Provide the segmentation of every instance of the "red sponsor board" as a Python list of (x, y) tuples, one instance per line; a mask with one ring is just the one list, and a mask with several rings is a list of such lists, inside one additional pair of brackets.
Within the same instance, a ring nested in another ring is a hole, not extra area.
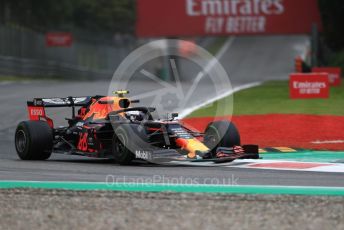
[(321, 23), (317, 0), (172, 0), (168, 1), (160, 0), (137, 0), (137, 35), (143, 37), (166, 36), (187, 36), (210, 35), (235, 35), (258, 34), (298, 34), (309, 33), (311, 30), (311, 24), (316, 23), (321, 29)]
[(297, 73), (295, 74), (291, 74), (290, 77), (289, 85), (290, 89), (290, 97), (293, 99), (300, 99), (321, 98), (328, 98), (329, 96), (329, 78), (327, 73), (309, 73), (307, 74)]
[(73, 37), (71, 33), (65, 32), (55, 32), (51, 33), (47, 33), (45, 38), (47, 47), (68, 47), (72, 45), (73, 41)]
[(339, 86), (341, 83), (341, 68), (337, 67), (313, 67), (312, 70), (313, 73), (328, 73), (329, 75), (329, 79), (330, 85), (335, 86)]

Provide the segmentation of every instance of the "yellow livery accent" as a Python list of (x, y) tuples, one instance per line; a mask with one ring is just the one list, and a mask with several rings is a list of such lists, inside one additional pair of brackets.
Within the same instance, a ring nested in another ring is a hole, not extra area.
[(186, 144), (183, 148), (189, 152), (188, 155), (189, 158), (195, 158), (196, 156), (196, 151), (207, 152), (209, 151), (209, 148), (203, 144), (203, 143), (196, 139), (186, 139)]
[(274, 148), (282, 152), (298, 152), (296, 150), (288, 147), (276, 147)]

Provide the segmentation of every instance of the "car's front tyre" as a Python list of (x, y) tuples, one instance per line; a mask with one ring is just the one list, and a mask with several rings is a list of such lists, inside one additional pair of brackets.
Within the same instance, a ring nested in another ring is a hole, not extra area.
[(122, 127), (118, 127), (115, 134), (113, 138), (113, 152), (114, 160), (118, 163), (122, 165), (127, 165), (131, 163), (135, 158), (135, 155), (130, 151), (129, 146), (130, 139), (129, 138), (130, 132), (129, 134), (128, 130)]
[(218, 147), (227, 147), (240, 146), (241, 142), (240, 139), (240, 135), (238, 130), (235, 125), (231, 122), (226, 120), (221, 120), (223, 121), (216, 121), (209, 124), (205, 130), (204, 143), (207, 147), (211, 149), (213, 156), (214, 157), (216, 153), (215, 152)]

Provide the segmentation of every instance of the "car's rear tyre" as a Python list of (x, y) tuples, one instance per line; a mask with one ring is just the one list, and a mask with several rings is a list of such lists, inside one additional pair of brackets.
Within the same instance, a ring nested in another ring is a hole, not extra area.
[(235, 125), (231, 122), (224, 120), (222, 121), (216, 121), (209, 124), (205, 130), (204, 140), (204, 144), (209, 148), (210, 148), (213, 155), (214, 157), (217, 147), (229, 147), (238, 146), (241, 144), (240, 139), (240, 135), (238, 130)]
[(118, 163), (122, 165), (130, 165), (135, 158), (135, 151), (147, 147), (147, 136), (144, 131), (139, 125), (121, 125), (116, 128), (115, 133), (113, 139), (113, 152), (114, 160)]
[(15, 137), (15, 145), (17, 153), (20, 159), (25, 160), (44, 160), (48, 159), (51, 155), (53, 146), (53, 131), (49, 125), (44, 121), (24, 121), (19, 123), (16, 130)]

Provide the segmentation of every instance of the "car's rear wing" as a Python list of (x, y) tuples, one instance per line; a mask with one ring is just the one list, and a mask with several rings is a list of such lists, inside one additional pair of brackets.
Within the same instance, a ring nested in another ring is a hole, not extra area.
[(56, 98), (34, 98), (33, 101), (28, 101), (27, 104), (29, 106), (51, 107), (66, 107), (81, 106), (85, 106), (89, 104), (92, 99), (92, 97), (88, 96), (86, 97), (76, 97)]
[(32, 120), (46, 120), (49, 125), (52, 129), (54, 125), (52, 119), (46, 116), (45, 108), (69, 107), (72, 107), (73, 117), (75, 117), (75, 109), (73, 109), (77, 106), (87, 106), (92, 100), (92, 98), (97, 98), (95, 97), (85, 96), (87, 97), (77, 97), (55, 98), (35, 98), (31, 101), (27, 101), (29, 119)]

